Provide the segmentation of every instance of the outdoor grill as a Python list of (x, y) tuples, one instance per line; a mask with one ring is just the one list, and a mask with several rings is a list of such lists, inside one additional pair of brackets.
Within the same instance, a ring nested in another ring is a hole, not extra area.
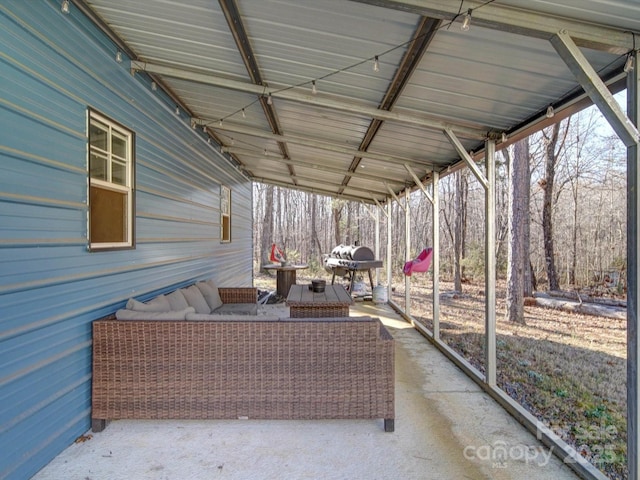
[(333, 284), (336, 276), (344, 277), (346, 276), (350, 278), (349, 292), (353, 292), (353, 286), (357, 270), (358, 272), (367, 270), (372, 290), (374, 287), (371, 269), (380, 268), (384, 265), (381, 260), (376, 260), (373, 252), (369, 247), (353, 245), (339, 245), (334, 248), (330, 254), (323, 255), (323, 259), (324, 267), (327, 272), (332, 273), (332, 279), (331, 283)]

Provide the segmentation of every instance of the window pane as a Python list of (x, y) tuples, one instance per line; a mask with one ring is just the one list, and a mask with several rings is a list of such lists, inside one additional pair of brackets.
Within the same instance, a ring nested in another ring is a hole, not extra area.
[(221, 234), (221, 241), (227, 242), (231, 240), (231, 232), (230, 217), (226, 215), (224, 215), (223, 217), (222, 215)]
[(112, 141), (112, 154), (117, 156), (123, 159), (127, 159), (126, 150), (126, 139), (115, 132), (113, 132)]
[(227, 216), (230, 212), (230, 191), (229, 187), (221, 186), (220, 201), (221, 205), (220, 209), (222, 214), (227, 214)]
[(112, 183), (125, 186), (127, 185), (126, 165), (122, 162), (112, 161)]
[(105, 156), (100, 156), (93, 153), (90, 156), (90, 174), (91, 178), (107, 181), (107, 160)]
[(92, 119), (90, 126), (89, 138), (90, 144), (92, 148), (97, 148), (105, 152), (107, 151), (107, 147), (108, 127)]
[(127, 194), (93, 186), (90, 189), (90, 235), (91, 243), (118, 243), (127, 241)]

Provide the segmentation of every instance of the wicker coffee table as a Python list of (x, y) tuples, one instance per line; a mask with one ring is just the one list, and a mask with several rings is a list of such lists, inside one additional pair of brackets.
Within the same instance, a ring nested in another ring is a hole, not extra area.
[(313, 292), (308, 285), (292, 285), (290, 289), (286, 302), (290, 309), (290, 317), (295, 318), (339, 317), (349, 317), (349, 308), (353, 302), (351, 297), (342, 285), (326, 285), (324, 292)]

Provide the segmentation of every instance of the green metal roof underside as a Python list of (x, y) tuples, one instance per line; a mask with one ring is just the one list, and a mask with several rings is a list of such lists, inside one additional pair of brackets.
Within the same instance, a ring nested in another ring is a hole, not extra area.
[[(461, 162), (460, 148), (481, 155), (487, 137), (497, 140), (499, 147), (591, 103), (552, 41), (564, 29), (586, 60), (612, 90), (624, 89), (626, 54), (635, 47), (634, 32), (640, 32), (640, 17), (636, 0), (496, 0), (492, 2), (436, 0), (318, 0), (303, 2), (296, 0), (136, 0), (73, 0), (73, 4), (94, 18), (132, 61), (132, 69), (148, 72), (189, 114), (195, 126), (206, 130), (254, 181), (366, 202), (383, 201), (407, 188), (416, 189), (415, 177), (427, 182), (433, 171), (442, 171)], [(470, 29), (464, 32), (460, 27), (467, 9), (472, 9)], [(556, 116), (549, 120), (544, 114), (552, 104)], [(378, 71), (373, 68), (377, 56)]]

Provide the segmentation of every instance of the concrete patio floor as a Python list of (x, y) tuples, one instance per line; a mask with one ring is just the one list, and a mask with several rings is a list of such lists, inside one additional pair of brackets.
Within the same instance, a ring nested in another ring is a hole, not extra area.
[[(366, 302), (355, 304), (351, 315), (370, 315), (380, 317), (396, 340), (396, 409), (395, 432), (385, 434), (382, 420), (316, 420), (148, 421), (114, 420), (105, 430), (69, 447), (36, 475), (34, 480), (104, 480), (155, 479), (159, 480), (214, 479), (347, 479), (351, 480), (392, 479), (577, 479), (575, 474), (416, 331), (387, 306)], [(287, 308), (280, 306), (265, 306), (264, 308)]]

